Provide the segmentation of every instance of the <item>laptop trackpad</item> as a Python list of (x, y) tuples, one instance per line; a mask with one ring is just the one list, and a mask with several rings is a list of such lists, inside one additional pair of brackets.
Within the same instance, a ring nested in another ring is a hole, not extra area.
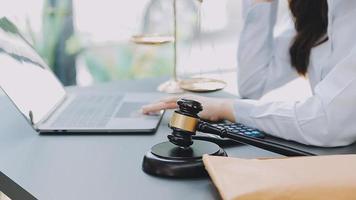
[(160, 118), (160, 115), (150, 116), (142, 114), (141, 109), (143, 105), (147, 104), (147, 102), (123, 102), (122, 104), (116, 113), (115, 112), (114, 118), (111, 119), (107, 125), (106, 128), (121, 129), (134, 130), (149, 129), (155, 129)]
[(143, 118), (146, 116), (142, 114), (141, 109), (141, 107), (149, 103), (145, 102), (123, 102), (122, 104), (116, 113), (115, 112), (114, 118), (139, 118), (137, 117)]

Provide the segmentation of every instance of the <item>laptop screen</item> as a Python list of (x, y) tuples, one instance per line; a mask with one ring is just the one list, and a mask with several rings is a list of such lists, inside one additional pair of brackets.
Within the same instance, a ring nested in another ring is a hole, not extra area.
[(36, 124), (49, 114), (55, 107), (65, 96), (65, 90), (61, 84), (46, 64), (19, 32), (15, 25), (6, 18), (0, 18), (0, 86), (22, 113), (30, 120), (30, 112), (32, 112), (32, 121)]

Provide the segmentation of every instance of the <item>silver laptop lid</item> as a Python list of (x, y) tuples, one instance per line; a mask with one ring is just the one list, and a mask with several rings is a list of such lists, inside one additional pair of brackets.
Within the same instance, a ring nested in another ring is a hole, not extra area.
[(35, 124), (44, 119), (65, 97), (65, 90), (61, 84), (46, 64), (19, 32), (15, 25), (5, 18), (0, 18), (0, 86), (22, 113), (30, 120), (29, 113), (32, 112), (32, 122)]

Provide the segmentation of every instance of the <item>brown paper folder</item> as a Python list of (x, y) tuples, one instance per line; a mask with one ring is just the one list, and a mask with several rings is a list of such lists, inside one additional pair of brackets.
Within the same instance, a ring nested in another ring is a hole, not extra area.
[(215, 185), (219, 191), (223, 199), (230, 200), (234, 199), (239, 200), (356, 200), (356, 155), (339, 155), (337, 156), (324, 156), (302, 157), (275, 159), (254, 159), (250, 160), (244, 159), (208, 156), (204, 156), (203, 160), (206, 168)]

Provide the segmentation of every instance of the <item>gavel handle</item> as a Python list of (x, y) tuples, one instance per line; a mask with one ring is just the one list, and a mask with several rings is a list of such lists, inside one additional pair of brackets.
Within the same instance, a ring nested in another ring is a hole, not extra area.
[(287, 156), (314, 156), (314, 154), (300, 150), (280, 144), (269, 141), (264, 140), (262, 139), (251, 137), (240, 134), (233, 134), (229, 133), (226, 129), (221, 129), (214, 126), (208, 123), (203, 121), (199, 121), (197, 128), (198, 131), (212, 134), (217, 135), (223, 138), (228, 138), (233, 140), (237, 142), (253, 146), (269, 151), (279, 154)]

